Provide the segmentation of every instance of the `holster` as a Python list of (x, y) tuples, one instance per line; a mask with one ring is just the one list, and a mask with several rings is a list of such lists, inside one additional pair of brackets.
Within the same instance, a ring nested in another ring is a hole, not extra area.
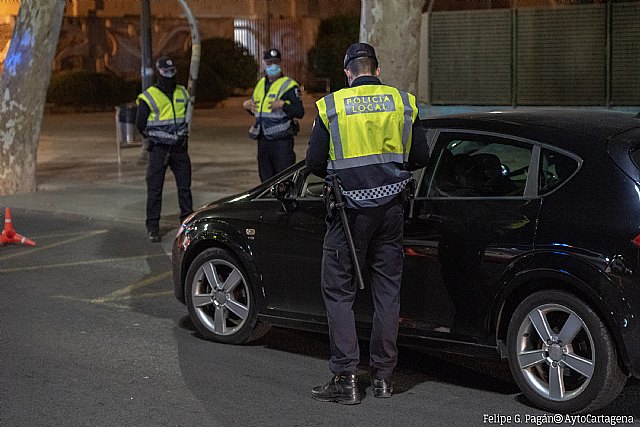
[(290, 125), (287, 131), (287, 136), (295, 136), (299, 133), (300, 129), (300, 126), (298, 121), (294, 119), (292, 119), (290, 123)]
[(411, 178), (407, 183), (406, 187), (404, 189), (400, 194), (400, 196), (402, 203), (404, 203), (411, 199), (415, 198), (415, 192), (417, 185), (415, 179)]
[(260, 125), (253, 124), (250, 128), (248, 132), (249, 138), (252, 139), (258, 139), (260, 133), (261, 127), (260, 129)]

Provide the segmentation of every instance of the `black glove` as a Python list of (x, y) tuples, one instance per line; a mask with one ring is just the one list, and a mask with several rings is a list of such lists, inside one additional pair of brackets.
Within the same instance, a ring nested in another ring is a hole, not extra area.
[(145, 146), (146, 151), (151, 152), (153, 148), (154, 143), (150, 140), (149, 139), (145, 139), (144, 144), (144, 148)]

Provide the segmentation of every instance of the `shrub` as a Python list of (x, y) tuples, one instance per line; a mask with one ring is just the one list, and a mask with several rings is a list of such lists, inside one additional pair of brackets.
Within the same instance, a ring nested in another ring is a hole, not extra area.
[(113, 74), (91, 72), (87, 71), (65, 71), (52, 76), (47, 93), (47, 102), (60, 106), (86, 106), (86, 105), (107, 107), (133, 101), (137, 94), (140, 85), (129, 82)]
[(314, 46), (309, 52), (308, 56), (311, 71), (317, 77), (330, 79), (331, 90), (334, 91), (346, 86), (345, 76), (343, 70), (343, 62), (346, 49), (353, 43), (357, 42), (359, 38), (359, 17), (340, 16), (324, 20), (320, 24), (318, 31), (318, 35)]
[[(244, 47), (230, 39), (222, 38), (212, 38), (201, 41), (201, 59), (196, 87), (196, 104), (198, 100), (207, 101), (219, 101), (229, 96), (234, 89), (246, 89), (254, 86), (258, 68), (257, 62)], [(187, 85), (190, 62), (190, 56), (176, 58), (179, 75), (178, 79), (181, 84)]]

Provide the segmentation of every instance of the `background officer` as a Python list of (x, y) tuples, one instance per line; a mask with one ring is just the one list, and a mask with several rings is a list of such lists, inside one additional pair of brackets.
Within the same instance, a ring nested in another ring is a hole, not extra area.
[(304, 115), (304, 109), (300, 97), (300, 89), (298, 84), (295, 80), (283, 75), (280, 65), (281, 55), (277, 49), (271, 49), (264, 52), (263, 59), (266, 77), (260, 79), (255, 87), (252, 98), (244, 101), (243, 107), (256, 117), (256, 121), (249, 131), (249, 137), (258, 140), (258, 155), (259, 177), (263, 182), (295, 163), (294, 138), (298, 131), (298, 125), (294, 118), (301, 119)]
[(147, 209), (146, 226), (149, 238), (153, 242), (160, 242), (159, 223), (161, 213), (162, 193), (166, 169), (168, 165), (174, 174), (177, 186), (181, 222), (192, 212), (191, 175), (191, 162), (187, 151), (188, 125), (185, 118), (189, 96), (185, 87), (176, 83), (176, 66), (171, 58), (165, 56), (157, 59), (156, 68), (158, 75), (158, 82), (148, 88), (136, 98), (137, 106), (136, 126), (145, 138), (149, 155), (146, 174), (147, 190)]
[[(374, 397), (392, 397), (390, 378), (397, 361), (397, 338), (399, 319), (399, 300), (403, 259), (403, 212), (402, 193), (411, 180), (410, 171), (425, 166), (429, 157), (427, 141), (418, 117), (418, 108), (414, 96), (390, 86), (383, 85), (378, 78), (380, 71), (374, 48), (366, 43), (355, 43), (348, 48), (343, 63), (350, 87), (330, 94), (316, 102), (318, 111), (307, 152), (306, 163), (313, 173), (328, 180), (337, 179), (347, 206), (348, 223), (352, 232), (360, 265), (367, 265), (370, 271), (374, 310), (370, 347), (370, 370)], [(321, 287), (328, 317), (331, 355), (329, 365), (334, 376), (328, 383), (311, 389), (314, 399), (350, 404), (360, 403), (361, 395), (357, 387), (356, 373), (360, 355), (352, 306), (355, 298), (356, 286), (348, 245), (340, 217), (329, 212), (323, 248)]]

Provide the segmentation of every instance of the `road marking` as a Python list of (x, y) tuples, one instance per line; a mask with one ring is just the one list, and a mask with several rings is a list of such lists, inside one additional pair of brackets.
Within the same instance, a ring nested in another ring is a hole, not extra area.
[(87, 299), (61, 295), (54, 297), (68, 300), (77, 301), (86, 303), (113, 307), (123, 309), (129, 309), (132, 307), (122, 304), (118, 304), (118, 302), (154, 297), (173, 295), (174, 291), (164, 291), (148, 292), (135, 295), (131, 295), (131, 292), (151, 285), (159, 281), (167, 278), (171, 276), (171, 271), (166, 271), (156, 275), (145, 278), (125, 287), (115, 291), (102, 297)]
[(143, 255), (137, 256), (102, 259), (55, 264), (40, 265), (36, 266), (20, 267), (4, 269), (0, 269), (0, 273), (9, 273), (27, 271), (32, 271), (56, 268), (62, 268), (67, 267), (88, 265), (108, 263), (152, 258), (159, 257), (166, 257), (168, 254), (163, 253), (161, 254)]
[(0, 257), (0, 261), (19, 256), (25, 255), (29, 255), (33, 254), (33, 253), (63, 245), (69, 243), (106, 233), (109, 230), (96, 230), (94, 231), (86, 232), (81, 235), (61, 241), (40, 247), (36, 247), (27, 251), (23, 251)]
[(116, 300), (128, 299), (134, 298), (129, 294), (133, 291), (150, 285), (160, 280), (167, 278), (171, 276), (171, 271), (165, 271), (165, 272), (140, 280), (126, 287), (117, 290), (109, 294), (102, 297), (89, 300), (89, 302), (99, 304), (105, 302)]
[(80, 231), (60, 233), (45, 234), (37, 235), (29, 235), (29, 237), (35, 240), (36, 239), (45, 239), (65, 237), (75, 236), (82, 235), (87, 234), (85, 233), (96, 231), (96, 230), (82, 230)]

